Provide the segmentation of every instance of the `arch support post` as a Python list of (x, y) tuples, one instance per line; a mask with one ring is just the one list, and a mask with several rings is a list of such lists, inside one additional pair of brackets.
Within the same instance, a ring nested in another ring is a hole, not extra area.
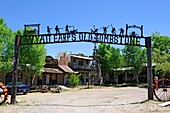
[(145, 37), (145, 43), (147, 51), (147, 74), (148, 88), (148, 100), (153, 100), (153, 79), (152, 66), (152, 62), (151, 47), (151, 37), (147, 37), (146, 39)]
[(17, 89), (16, 84), (17, 80), (18, 68), (18, 62), (19, 64), (18, 57), (19, 52), (20, 40), (20, 36), (16, 36), (15, 41), (14, 56), (14, 63), (12, 75), (12, 82), (11, 97), (11, 104), (15, 104), (16, 102), (16, 95)]

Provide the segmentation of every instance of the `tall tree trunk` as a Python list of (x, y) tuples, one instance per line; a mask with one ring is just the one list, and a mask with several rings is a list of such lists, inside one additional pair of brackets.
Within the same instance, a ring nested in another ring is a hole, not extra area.
[(30, 83), (29, 82), (29, 71), (27, 69), (26, 74), (26, 84)]
[(138, 85), (139, 83), (139, 74), (136, 74), (136, 81)]
[(34, 73), (31, 83), (33, 84), (36, 76)]

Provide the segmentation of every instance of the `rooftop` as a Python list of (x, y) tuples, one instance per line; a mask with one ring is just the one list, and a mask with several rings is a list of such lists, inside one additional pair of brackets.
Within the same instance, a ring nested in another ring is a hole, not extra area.
[(94, 59), (91, 57), (85, 56), (81, 56), (73, 54), (71, 54), (71, 58), (72, 57), (81, 59), (92, 60)]

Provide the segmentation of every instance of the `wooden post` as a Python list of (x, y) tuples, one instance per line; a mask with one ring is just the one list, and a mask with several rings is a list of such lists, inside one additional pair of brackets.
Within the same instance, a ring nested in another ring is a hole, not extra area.
[(12, 82), (11, 97), (11, 104), (15, 104), (16, 102), (16, 90), (17, 92), (16, 87), (17, 78), (18, 68), (18, 57), (20, 42), (20, 37), (18, 36), (17, 35), (15, 39), (15, 43), (14, 58), (14, 64), (12, 76)]
[(148, 98), (149, 100), (153, 100), (153, 82), (152, 67), (152, 63), (151, 48), (151, 37), (147, 37), (146, 39), (145, 37), (145, 43), (147, 50), (147, 72), (148, 86)]

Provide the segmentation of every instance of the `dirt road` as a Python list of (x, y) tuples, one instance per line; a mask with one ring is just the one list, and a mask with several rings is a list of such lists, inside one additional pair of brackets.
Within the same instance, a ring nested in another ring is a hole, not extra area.
[(170, 113), (170, 107), (162, 107), (158, 106), (159, 102), (153, 101), (144, 101), (147, 100), (147, 89), (143, 88), (132, 87), (116, 88), (112, 88), (108, 87), (110, 88), (87, 89), (74, 89), (69, 91), (65, 91), (61, 93), (30, 93), (27, 95), (18, 95), (16, 99), (20, 101), (14, 106), (15, 105), (0, 106), (0, 113), (150, 113), (152, 112), (157, 113), (161, 112), (162, 113)]

